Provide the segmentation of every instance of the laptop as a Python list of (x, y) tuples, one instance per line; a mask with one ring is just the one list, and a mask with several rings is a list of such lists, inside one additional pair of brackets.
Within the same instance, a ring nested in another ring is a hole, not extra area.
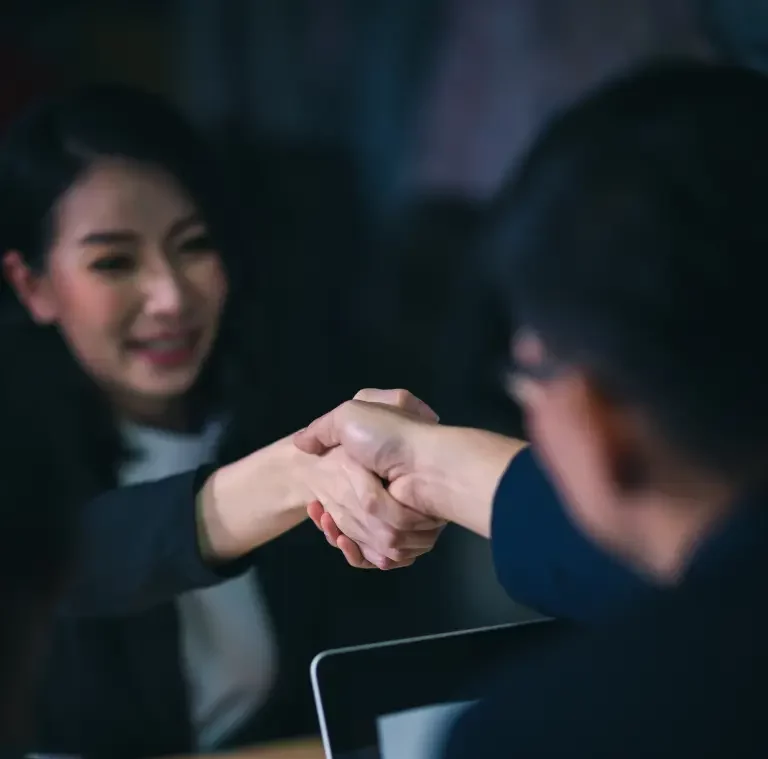
[(325, 651), (316, 656), (311, 665), (311, 678), (326, 759), (438, 759), (451, 724), (462, 712), (481, 697), (496, 665), (560, 634), (562, 623), (542, 619)]

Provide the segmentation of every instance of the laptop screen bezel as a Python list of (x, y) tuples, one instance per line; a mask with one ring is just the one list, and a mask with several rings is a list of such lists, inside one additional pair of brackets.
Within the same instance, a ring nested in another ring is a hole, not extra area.
[(483, 694), (486, 683), (500, 663), (561, 632), (562, 624), (548, 618), (512, 623), (325, 651), (315, 657), (311, 666), (311, 679), (326, 756), (338, 759), (378, 746), (378, 719), (385, 715), (436, 704), (478, 700)]

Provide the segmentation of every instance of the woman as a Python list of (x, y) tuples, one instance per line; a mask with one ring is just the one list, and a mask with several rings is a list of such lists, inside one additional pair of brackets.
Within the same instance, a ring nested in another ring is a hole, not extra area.
[[(152, 96), (122, 88), (94, 88), (38, 105), (11, 128), (0, 161), (0, 221), (3, 282), (1, 308), (6, 404), (35, 401), (37, 415), (44, 419), (35, 448), (7, 442), (5, 456), (29, 477), (46, 477), (63, 453), (50, 431), (67, 430), (69, 465), (58, 498), (82, 507), (81, 563), (58, 625), (40, 709), (39, 751), (132, 757), (183, 752), (310, 732), (314, 723), (306, 669), (311, 656), (327, 644), (343, 642), (347, 623), (322, 592), (333, 583), (335, 600), (345, 585), (337, 564), (319, 555), (303, 530), (255, 553), (256, 570), (250, 552), (302, 522), (307, 503), (318, 499), (336, 509), (340, 519), (358, 520), (359, 534), (381, 567), (406, 562), (433, 545), (439, 525), (404, 512), (366, 471), (337, 455), (320, 462), (295, 450), (286, 439), (227, 466), (266, 444), (263, 431), (276, 432), (269, 408), (285, 413), (292, 404), (268, 385), (251, 302), (242, 296), (243, 266), (230, 253), (240, 243), (220, 181), (203, 144), (172, 109)], [(361, 498), (400, 512), (405, 530), (391, 530), (385, 518), (360, 512)], [(290, 586), (297, 561), (305, 562), (296, 590)]]

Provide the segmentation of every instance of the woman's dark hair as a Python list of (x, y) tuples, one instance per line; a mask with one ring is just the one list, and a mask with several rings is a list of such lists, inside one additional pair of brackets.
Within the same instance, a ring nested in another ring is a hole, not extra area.
[(636, 72), (604, 88), (554, 120), (534, 146), (520, 173), (499, 196), (492, 243), (501, 264), (500, 284), (512, 320), (535, 328), (558, 360), (587, 370), (609, 393), (643, 410), (671, 445), (714, 472), (739, 479), (764, 473), (768, 450), (768, 348), (766, 306), (768, 275), (768, 77), (737, 67), (668, 61)]
[(224, 217), (231, 212), (223, 196), (223, 181), (209, 146), (171, 105), (156, 95), (122, 85), (103, 85), (84, 88), (67, 95), (49, 98), (36, 103), (8, 128), (0, 153), (0, 250), (20, 250), (28, 266), (42, 266), (52, 232), (52, 210), (57, 200), (96, 159), (107, 157), (119, 157), (153, 165), (173, 176), (198, 206), (218, 243), (223, 244), (225, 235), (231, 234), (232, 220)]
[[(0, 152), (0, 254), (17, 249), (31, 268), (42, 269), (54, 231), (54, 206), (62, 194), (99, 158), (120, 157), (155, 166), (169, 173), (194, 201), (220, 251), (232, 285), (220, 336), (205, 373), (204, 386), (221, 398), (226, 371), (218, 357), (223, 356), (222, 343), (231, 338), (232, 304), (242, 279), (235, 251), (239, 248), (238, 221), (216, 158), (208, 145), (172, 106), (156, 95), (120, 85), (98, 85), (42, 100), (23, 113), (7, 130)], [(117, 434), (107, 422), (97, 422), (94, 418), (105, 415), (104, 401), (70, 355), (56, 329), (34, 325), (7, 283), (0, 282), (0, 353), (27, 367), (25, 385), (18, 391), (43, 396), (78, 392), (79, 400), (59, 398), (59, 402), (90, 408), (94, 429), (89, 441), (89, 464), (102, 460), (105, 468), (114, 471)]]
[[(30, 394), (20, 395), (17, 387), (28, 378), (14, 376), (21, 366), (15, 362), (4, 360), (0, 377), (0, 396), (3, 402), (2, 433), (7, 442), (0, 460), (0, 519), (2, 526), (0, 533), (0, 753), (12, 743), (24, 740), (33, 720), (34, 691), (38, 685), (48, 650), (47, 644), (55, 609), (69, 582), (78, 548), (76, 536), (78, 517), (69, 485), (77, 434), (67, 426), (57, 425), (47, 406)], [(45, 462), (45, 472), (40, 471), (40, 460)]]

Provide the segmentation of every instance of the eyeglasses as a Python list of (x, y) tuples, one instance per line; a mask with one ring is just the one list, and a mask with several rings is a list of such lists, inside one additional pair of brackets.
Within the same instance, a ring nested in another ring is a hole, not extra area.
[(520, 330), (514, 338), (512, 352), (514, 360), (513, 367), (504, 369), (504, 385), (509, 396), (519, 402), (523, 402), (525, 393), (521, 389), (528, 381), (543, 382), (551, 380), (562, 374), (563, 366), (556, 358), (545, 352), (542, 343), (535, 333), (528, 330)]

